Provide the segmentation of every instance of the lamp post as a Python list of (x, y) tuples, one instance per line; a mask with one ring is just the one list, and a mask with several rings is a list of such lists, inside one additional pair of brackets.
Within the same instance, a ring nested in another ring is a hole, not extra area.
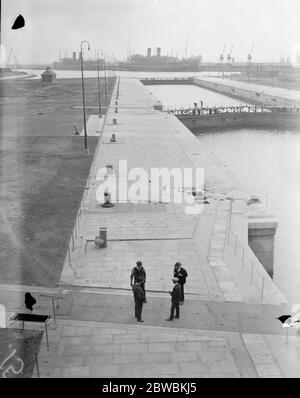
[(100, 118), (102, 117), (101, 102), (100, 85), (99, 69), (99, 65), (98, 52), (101, 52), (103, 57), (103, 53), (102, 50), (97, 50), (97, 70), (98, 86), (98, 100), (99, 112), (98, 117)]
[(108, 54), (107, 56), (107, 69), (108, 83), (108, 87), (109, 93), (111, 88), (110, 85), (111, 87), (110, 74), (110, 59)]
[(88, 46), (88, 50), (90, 50), (90, 44), (88, 41), (84, 40), (82, 41), (81, 42), (80, 48), (81, 50), (80, 54), (81, 66), (81, 71), (82, 89), (83, 106), (83, 110), (84, 128), (84, 149), (87, 149), (87, 136), (86, 121), (85, 102), (84, 82), (83, 67), (83, 45), (85, 42)]
[(105, 104), (107, 107), (107, 81), (106, 66), (106, 60), (104, 55), (103, 54), (104, 60), (104, 78), (105, 94)]
[[(115, 74), (115, 70), (112, 66), (112, 80), (114, 84)], [(111, 54), (112, 56), (112, 63), (113, 61), (115, 66), (116, 59), (113, 53)]]

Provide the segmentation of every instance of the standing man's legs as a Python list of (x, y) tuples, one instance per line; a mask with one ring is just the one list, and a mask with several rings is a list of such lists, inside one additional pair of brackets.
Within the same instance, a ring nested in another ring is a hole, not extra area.
[(143, 301), (139, 301), (141, 300), (137, 301), (137, 320), (140, 321), (141, 321), (142, 315), (142, 313)]
[(181, 286), (181, 295), (180, 302), (182, 302), (183, 304), (184, 300), (184, 284), (179, 285)]
[(169, 319), (172, 320), (173, 320), (174, 316), (175, 309), (176, 303), (174, 303), (172, 302), (170, 311), (170, 315)]
[(166, 319), (172, 321), (174, 318), (174, 311), (175, 313), (175, 318), (178, 318), (179, 320), (179, 302), (174, 302), (173, 304), (173, 301), (171, 307), (170, 311), (170, 315), (169, 319)]
[(143, 283), (140, 285), (143, 291), (145, 296), (144, 303), (146, 303), (146, 297), (145, 284)]

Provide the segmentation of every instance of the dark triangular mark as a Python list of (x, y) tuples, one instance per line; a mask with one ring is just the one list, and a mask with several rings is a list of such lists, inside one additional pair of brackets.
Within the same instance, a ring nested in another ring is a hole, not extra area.
[(22, 15), (19, 15), (16, 19), (11, 29), (15, 30), (18, 29), (23, 28), (25, 25), (25, 21)]
[(291, 315), (283, 315), (277, 318), (275, 318), (281, 321), (279, 322), (285, 323), (285, 321), (291, 317)]

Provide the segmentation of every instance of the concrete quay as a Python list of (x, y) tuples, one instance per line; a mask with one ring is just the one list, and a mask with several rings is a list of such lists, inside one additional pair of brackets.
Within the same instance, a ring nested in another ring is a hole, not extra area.
[[(61, 278), (61, 283), (66, 285), (121, 289), (129, 289), (128, 283), (130, 270), (138, 259), (143, 261), (148, 272), (147, 289), (154, 292), (169, 292), (171, 285), (172, 267), (176, 261), (181, 261), (189, 270), (189, 282), (186, 289), (188, 295), (217, 300), (261, 301), (260, 286), (255, 292), (255, 286), (251, 286), (247, 289), (239, 289), (235, 272), (230, 271), (224, 260), (225, 248), (230, 245), (227, 232), (231, 197), (233, 199), (231, 228), (242, 229), (247, 233), (247, 207), (246, 203), (250, 196), (248, 190), (228, 171), (223, 168), (218, 161), (176, 117), (152, 109), (156, 100), (138, 80), (130, 79), (122, 79), (118, 104), (118, 113), (115, 113), (114, 97), (106, 118), (89, 179), (89, 185), (84, 202), (79, 231), (74, 231), (74, 249), (66, 259)], [(205, 194), (209, 203), (200, 215), (185, 214), (185, 204), (163, 203), (118, 203), (111, 209), (102, 208), (95, 197), (99, 183), (97, 179), (98, 170), (109, 164), (113, 166), (117, 178), (121, 178), (118, 161), (127, 159), (127, 170), (140, 166), (150, 175), (152, 167), (165, 168), (204, 167), (205, 179)], [(253, 261), (258, 273), (266, 279), (263, 302), (280, 303), (285, 300), (254, 255)], [(93, 240), (100, 227), (107, 227), (108, 247), (99, 251), (92, 242), (87, 244), (87, 240)], [(117, 143), (110, 143), (111, 134), (116, 134)], [(246, 253), (251, 252), (245, 239), (244, 244)], [(117, 124), (113, 124), (113, 119), (117, 119)]]
[(294, 106), (299, 107), (300, 103), (300, 91), (287, 89), (276, 87), (270, 87), (252, 83), (249, 83), (214, 77), (207, 77), (203, 78), (194, 78), (194, 84), (206, 89), (207, 89), (251, 103), (255, 105), (286, 106)]
[(229, 112), (221, 108), (217, 108), (215, 113), (213, 113), (214, 109), (211, 110), (212, 114), (201, 114), (201, 109), (198, 109), (198, 114), (191, 109), (190, 114), (186, 114), (178, 112), (174, 112), (180, 121), (194, 133), (201, 133), (205, 131), (219, 131), (250, 128), (255, 129), (294, 129), (299, 129), (300, 123), (300, 108), (290, 108), (280, 112), (280, 109), (272, 111), (265, 109), (265, 111), (257, 111), (255, 110), (247, 112), (239, 111), (237, 106), (235, 111)]
[[(95, 117), (89, 124), (88, 135), (99, 135), (99, 141), (85, 192), (74, 228), (58, 289), (6, 286), (0, 286), (0, 302), (6, 305), (9, 315), (23, 307), (24, 291), (31, 291), (37, 298), (37, 312), (52, 314), (52, 301), (41, 294), (61, 291), (63, 297), (56, 308), (56, 322), (52, 321), (49, 333), (50, 351), (46, 347), (46, 339), (44, 335), (39, 356), (40, 377), (256, 377), (300, 377), (300, 341), (295, 330), (291, 330), (287, 345), (280, 322), (275, 318), (291, 310), (286, 300), (248, 246), (248, 200), (251, 194), (176, 117), (153, 109), (157, 101), (138, 80), (121, 78), (117, 114), (115, 110), (115, 92), (106, 118), (98, 123)], [(112, 165), (118, 179), (121, 172), (118, 167), (120, 158), (128, 160), (128, 170), (137, 166), (149, 171), (153, 167), (203, 167), (205, 175), (205, 195), (209, 204), (204, 205), (204, 211), (199, 215), (186, 214), (184, 204), (162, 203), (118, 203), (111, 209), (102, 208), (96, 200), (98, 170), (108, 164)], [(172, 270), (175, 261), (181, 261), (188, 271), (185, 305), (181, 307), (181, 318), (173, 322), (165, 322), (169, 312)], [(144, 325), (137, 324), (133, 312), (134, 306), (129, 281), (130, 270), (138, 259), (143, 261), (147, 274), (147, 302), (143, 311)], [(99, 249), (90, 241), (86, 246), (86, 239), (94, 239), (100, 227), (107, 227), (108, 235), (107, 249)], [(116, 134), (117, 143), (110, 143), (111, 134)]]

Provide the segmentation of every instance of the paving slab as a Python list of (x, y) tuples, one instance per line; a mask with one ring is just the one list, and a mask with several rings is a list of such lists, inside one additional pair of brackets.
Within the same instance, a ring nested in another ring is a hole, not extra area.
[[(96, 350), (91, 340), (83, 350), (71, 350), (67, 356), (54, 345), (50, 347), (52, 360), (41, 354), (47, 352), (45, 337), (42, 342), (39, 360), (40, 370), (42, 377), (91, 377), (161, 377), (167, 376), (174, 377), (224, 377), (248, 377), (255, 378), (296, 376), (298, 371), (292, 368), (292, 364), (285, 370), (282, 358), (282, 348), (288, 349), (296, 355), (299, 355), (299, 340), (294, 339), (289, 346), (284, 347), (284, 338), (280, 336), (231, 332), (224, 332), (208, 330), (204, 331), (194, 329), (180, 328), (151, 327), (143, 325), (131, 325), (90, 322), (94, 335), (104, 338), (102, 344), (97, 344), (103, 348)], [(69, 347), (72, 336), (62, 335), (66, 325), (72, 325), (78, 335), (85, 332), (86, 322), (59, 320), (55, 329), (49, 331), (51, 335), (57, 335), (64, 346)], [(115, 352), (106, 352), (111, 350), (105, 342), (105, 337), (111, 333), (116, 336), (133, 334), (135, 338), (135, 344), (126, 340), (116, 345)], [(168, 343), (162, 341), (162, 337), (165, 333), (178, 342)], [(152, 342), (146, 341), (145, 337), (151, 337)], [(295, 362), (296, 368), (299, 369), (299, 362)], [(294, 351), (297, 343), (298, 354)], [(179, 342), (183, 337), (185, 341)]]

